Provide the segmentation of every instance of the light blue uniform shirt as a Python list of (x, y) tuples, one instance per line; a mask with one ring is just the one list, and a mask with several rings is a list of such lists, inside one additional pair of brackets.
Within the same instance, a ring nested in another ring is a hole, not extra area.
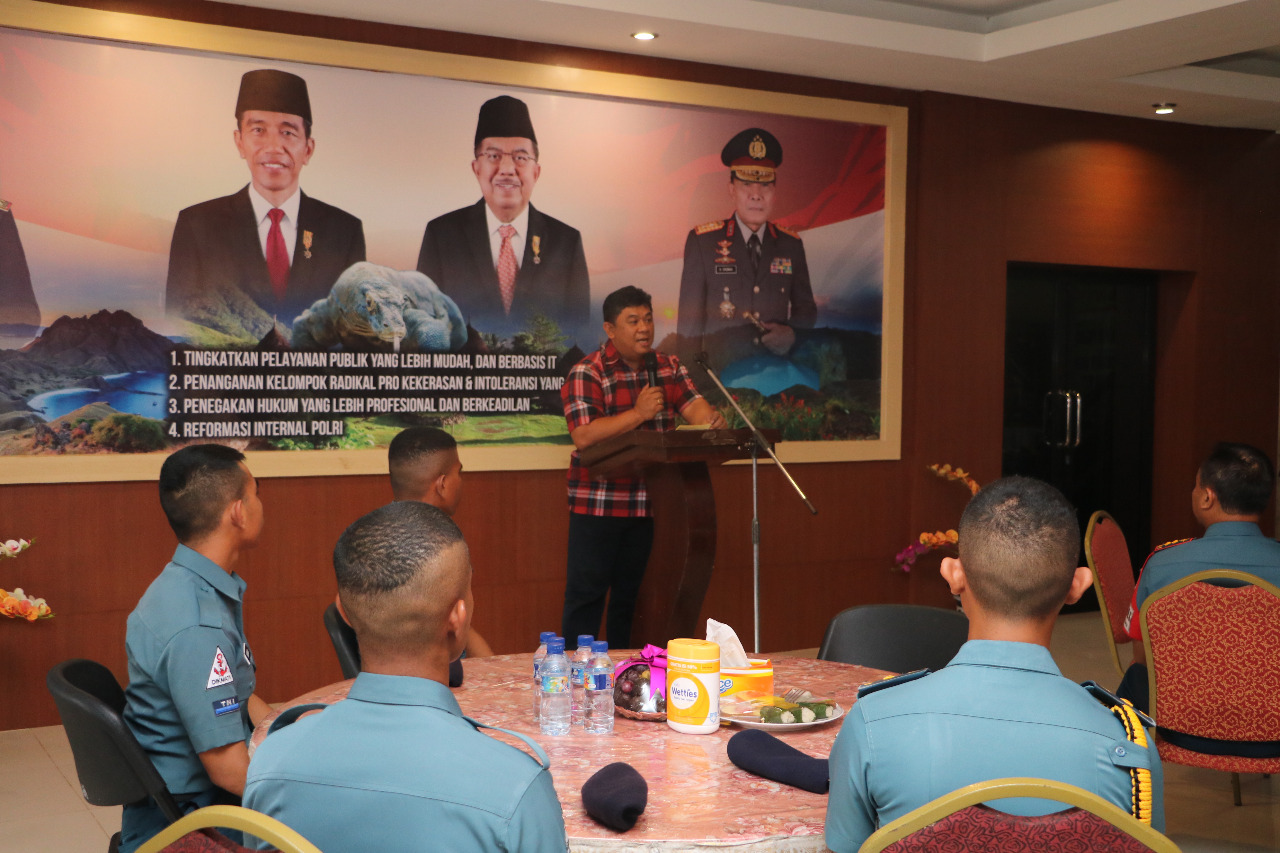
[(254, 729), (248, 715), (248, 700), (255, 688), (255, 669), (243, 627), (242, 604), (245, 582), (192, 549), (179, 544), (172, 559), (146, 591), (127, 621), (126, 644), (129, 675), (124, 715), (128, 725), (151, 758), (170, 791), (176, 795), (202, 793), (215, 788), (197, 754), (239, 741), (245, 743)]
[[(1061, 676), (1047, 648), (1034, 644), (970, 640), (944, 669), (919, 679), (886, 688), (859, 699), (847, 714), (830, 756), (830, 790), (826, 826), (826, 845), (838, 853), (854, 852), (873, 831), (916, 808), (968, 784), (1004, 777), (1038, 777), (1065, 782), (1092, 792), (1132, 814), (1131, 767), (1152, 768), (1153, 827), (1163, 829), (1162, 789), (1158, 753), (1128, 742), (1121, 720), (1084, 689)], [(1044, 800), (1004, 799), (994, 805), (1010, 814), (1039, 815), (1063, 809), (1063, 805)]]
[(421, 678), (360, 673), (345, 700), (271, 733), (253, 753), (243, 804), (281, 820), (323, 850), (344, 853), (436, 850), (463, 853), (470, 851), (566, 851), (567, 843), (562, 811), (546, 763), (480, 732), (463, 716), (455, 698), (444, 684)]

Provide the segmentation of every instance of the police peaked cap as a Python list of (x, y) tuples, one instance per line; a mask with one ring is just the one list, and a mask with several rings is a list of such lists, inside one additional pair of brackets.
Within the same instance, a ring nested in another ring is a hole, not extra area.
[(309, 98), (305, 79), (291, 73), (272, 69), (260, 69), (247, 72), (242, 76), (235, 113), (238, 118), (246, 111), (252, 110), (281, 113), (300, 116), (309, 124), (312, 120)]
[(524, 102), (511, 96), (503, 95), (485, 102), (480, 108), (474, 143), (477, 147), (483, 139), (492, 137), (501, 138), (511, 137), (528, 139), (536, 145), (537, 141), (527, 106)]
[(775, 169), (782, 163), (782, 148), (776, 137), (768, 131), (761, 128), (748, 128), (735, 135), (723, 148), (721, 156), (722, 161), (740, 180), (767, 183), (775, 180)]

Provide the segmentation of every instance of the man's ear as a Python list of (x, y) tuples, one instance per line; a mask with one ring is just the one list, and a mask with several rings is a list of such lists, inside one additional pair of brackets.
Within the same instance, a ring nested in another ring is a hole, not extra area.
[(339, 594), (335, 594), (335, 602), (336, 608), (343, 621), (347, 623), (348, 627), (351, 624), (346, 612), (342, 601)]
[(1215, 490), (1209, 487), (1203, 487), (1201, 491), (1200, 508), (1205, 511), (1213, 509), (1218, 503), (1218, 497)]
[(1081, 566), (1076, 568), (1073, 576), (1071, 585), (1064, 603), (1069, 605), (1077, 602), (1092, 584), (1093, 578), (1093, 571), (1087, 566)]
[(227, 517), (233, 526), (241, 529), (244, 525), (245, 519), (243, 499), (237, 499), (228, 506), (227, 511)]
[(967, 580), (961, 560), (955, 557), (944, 557), (939, 570), (942, 577), (948, 584), (950, 591), (953, 595), (958, 596), (967, 588)]

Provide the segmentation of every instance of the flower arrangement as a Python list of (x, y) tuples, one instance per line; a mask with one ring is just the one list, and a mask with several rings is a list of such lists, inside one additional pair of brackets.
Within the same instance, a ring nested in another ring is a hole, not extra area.
[[(916, 542), (910, 544), (895, 556), (896, 568), (905, 573), (909, 573), (919, 557), (932, 550), (957, 547), (958, 541), (958, 534), (955, 528), (930, 532), (922, 532)], [(954, 468), (949, 464), (932, 464), (927, 468), (937, 476), (943, 479), (964, 484), (973, 495), (979, 491), (980, 485), (966, 472), (961, 468)]]
[[(44, 618), (52, 618), (54, 614), (45, 599), (28, 595), (20, 587), (10, 591), (0, 588), (0, 615), (31, 621)], [(15, 558), (32, 544), (24, 539), (0, 541), (0, 557)]]

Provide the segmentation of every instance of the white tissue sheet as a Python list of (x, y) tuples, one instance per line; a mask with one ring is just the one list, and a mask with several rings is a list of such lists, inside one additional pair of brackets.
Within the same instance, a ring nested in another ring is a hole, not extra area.
[(712, 619), (708, 619), (706, 640), (720, 644), (720, 668), (748, 668), (751, 664), (735, 631), (729, 626)]

